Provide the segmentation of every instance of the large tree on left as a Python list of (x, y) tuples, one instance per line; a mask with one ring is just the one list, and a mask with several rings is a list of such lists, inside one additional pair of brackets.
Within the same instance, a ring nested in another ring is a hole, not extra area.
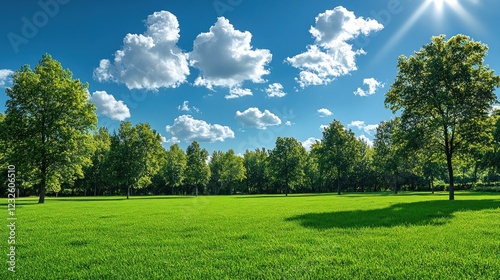
[(83, 176), (82, 168), (90, 164), (93, 147), (91, 131), (95, 129), (97, 124), (97, 118), (94, 105), (90, 102), (88, 92), (88, 85), (73, 78), (70, 70), (62, 68), (61, 64), (46, 53), (42, 58), (37, 66), (32, 70), (27, 64), (12, 75), (12, 86), (6, 89), (6, 93), (9, 98), (6, 103), (6, 114), (4, 122), (5, 137), (9, 146), (9, 153), (8, 157), (10, 164), (14, 164), (26, 182), (30, 185), (37, 186), (39, 191), (39, 203), (44, 203), (47, 188), (57, 189), (61, 183), (72, 182), (76, 179)]

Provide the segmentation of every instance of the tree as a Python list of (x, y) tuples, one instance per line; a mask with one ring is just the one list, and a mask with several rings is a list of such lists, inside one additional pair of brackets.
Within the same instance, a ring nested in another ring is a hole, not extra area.
[(186, 165), (187, 160), (185, 152), (180, 148), (178, 144), (174, 144), (170, 146), (169, 152), (167, 152), (165, 164), (163, 165), (161, 173), (163, 177), (167, 184), (172, 187), (172, 193), (175, 193), (175, 188), (179, 188), (183, 184), (185, 179)]
[(208, 153), (206, 149), (201, 149), (199, 145), (195, 140), (187, 148), (186, 153), (187, 157), (186, 178), (185, 183), (189, 186), (194, 187), (196, 195), (200, 189), (203, 191), (204, 186), (207, 184), (210, 178), (210, 169), (206, 162), (208, 157)]
[(113, 167), (114, 180), (119, 184), (126, 187), (127, 199), (129, 199), (131, 188), (141, 188), (145, 187), (151, 183), (151, 179), (155, 174), (159, 172), (160, 166), (159, 157), (163, 148), (161, 145), (161, 135), (151, 129), (149, 124), (145, 123), (141, 123), (134, 126), (129, 122), (121, 122), (119, 129), (118, 134), (115, 133), (111, 139), (111, 144), (110, 155)]
[(9, 98), (6, 103), (5, 129), (9, 131), (8, 140), (12, 150), (9, 154), (10, 160), (26, 178), (32, 178), (32, 184), (39, 186), (39, 203), (44, 203), (47, 188), (58, 189), (60, 184), (64, 182), (72, 183), (76, 179), (83, 176), (82, 168), (91, 164), (90, 156), (93, 152), (92, 138), (91, 131), (95, 129), (97, 124), (97, 118), (94, 105), (90, 102), (88, 92), (88, 85), (72, 78), (72, 73), (62, 68), (61, 64), (46, 53), (33, 71), (27, 64), (12, 75), (13, 85), (5, 90)]
[(397, 195), (398, 189), (398, 178), (404, 165), (402, 153), (404, 149), (402, 149), (396, 135), (396, 131), (401, 119), (397, 118), (380, 123), (377, 129), (374, 141), (374, 148), (373, 165), (378, 172), (383, 178), (383, 182), (393, 186), (393, 192)]
[(317, 187), (320, 183), (320, 178), (318, 162), (318, 158), (313, 152), (309, 152), (306, 157), (306, 159), (304, 169), (304, 176), (305, 174), (304, 181), (304, 191), (307, 192), (317, 192)]
[(483, 165), (488, 168), (495, 172), (499, 172), (500, 166), (500, 110), (496, 109), (492, 112), (490, 119), (490, 128), (488, 132), (490, 133), (490, 145), (486, 149), (483, 160)]
[(351, 181), (355, 183), (355, 191), (359, 186), (361, 192), (365, 192), (365, 185), (372, 185), (375, 183), (373, 179), (373, 173), (371, 167), (373, 150), (365, 140), (359, 138), (359, 147), (358, 151), (359, 153), (358, 160), (354, 167), (353, 173), (353, 177)]
[(341, 183), (343, 179), (347, 177), (354, 167), (359, 158), (359, 143), (354, 134), (350, 129), (346, 130), (340, 121), (334, 120), (324, 131), (322, 140), (318, 150), (319, 160), (319, 167), (323, 176), (327, 176), (331, 179), (335, 178), (337, 182), (337, 194), (341, 194)]
[(275, 148), (271, 151), (268, 159), (269, 161), (269, 169), (274, 181), (284, 189), (286, 197), (288, 194), (290, 189), (294, 189), (296, 186), (301, 184), (305, 176), (304, 171), (305, 160), (307, 155), (305, 148), (295, 138), (285, 137), (277, 137)]
[(2, 170), (7, 167), (8, 163), (6, 162), (7, 150), (8, 146), (5, 140), (7, 136), (7, 131), (5, 127), (4, 128), (5, 122), (4, 124), (5, 115), (0, 113), (0, 170)]
[(245, 168), (243, 162), (244, 161), (242, 157), (235, 155), (234, 151), (231, 149), (223, 155), (222, 158), (220, 177), (221, 185), (229, 187), (229, 194), (233, 194), (233, 188), (232, 184), (239, 182), (246, 178), (245, 175)]
[(222, 169), (222, 160), (224, 153), (221, 151), (214, 151), (211, 156), (209, 166), (210, 170), (210, 174), (209, 187), (212, 193), (217, 194), (217, 195), (220, 193), (221, 189), (221, 180), (220, 180)]
[(91, 159), (93, 163), (85, 169), (84, 172), (85, 176), (84, 180), (86, 185), (93, 188), (95, 197), (98, 193), (99, 189), (105, 187), (110, 182), (109, 173), (109, 167), (107, 164), (108, 159), (111, 145), (111, 135), (106, 127), (101, 127), (98, 131), (93, 137), (95, 147), (95, 151)]
[(246, 181), (248, 193), (251, 193), (252, 190), (256, 190), (258, 194), (262, 193), (264, 187), (266, 175), (266, 161), (268, 157), (268, 154), (265, 148), (260, 149), (258, 148), (253, 151), (247, 150), (244, 155), (244, 165), (246, 172)]
[(393, 113), (401, 112), (401, 131), (407, 140), (417, 144), (416, 148), (437, 146), (446, 157), (449, 181), (449, 199), (454, 200), (454, 179), (453, 158), (456, 153), (465, 150), (472, 144), (481, 142), (481, 133), (484, 129), (485, 121), (491, 108), (497, 101), (494, 91), (496, 87), (500, 86), (500, 77), (495, 75), (484, 62), (488, 49), (486, 45), (470, 40), (467, 36), (457, 35), (446, 41), (445, 36), (433, 37), (431, 42), (410, 57), (400, 56), (398, 62), (399, 73), (386, 96), (385, 101), (386, 107), (390, 108)]

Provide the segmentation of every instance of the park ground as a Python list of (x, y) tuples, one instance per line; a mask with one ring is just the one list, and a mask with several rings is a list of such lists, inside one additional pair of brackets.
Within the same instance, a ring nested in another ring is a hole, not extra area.
[[(8, 272), (9, 232), (7, 226), (3, 226), (0, 248), (4, 259), (0, 279), (500, 279), (500, 194), (458, 192), (455, 201), (449, 201), (447, 192), (432, 194), (422, 193), (404, 193), (396, 195), (383, 193), (365, 194), (311, 194), (236, 196), (169, 196), (133, 197), (127, 200), (122, 197), (95, 197), (47, 198), (46, 204), (37, 204), (37, 198), (17, 198), (16, 203), (16, 273)], [(4, 224), (8, 225), (7, 200), (1, 199)]]

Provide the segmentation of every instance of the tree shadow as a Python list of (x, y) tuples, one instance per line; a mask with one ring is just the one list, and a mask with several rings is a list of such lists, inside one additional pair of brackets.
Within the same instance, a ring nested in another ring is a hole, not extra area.
[[(38, 200), (24, 200), (17, 198), (16, 199), (15, 203), (16, 207), (19, 206), (23, 206), (38, 205)], [(8, 203), (7, 203), (7, 199), (5, 199), (6, 202), (2, 202), (0, 203), (0, 207), (6, 207), (10, 204)]]
[[(45, 199), (48, 200), (58, 202), (66, 202), (70, 201), (75, 202), (100, 202), (121, 201), (125, 201), (128, 199), (125, 197), (98, 197), (94, 197), (89, 196), (85, 197), (70, 197), (48, 198)], [(195, 196), (131, 196), (128, 200), (165, 200), (193, 198)]]
[(454, 201), (444, 200), (428, 201), (409, 203), (398, 203), (386, 208), (379, 209), (316, 213), (308, 213), (286, 218), (285, 221), (296, 222), (304, 227), (322, 230), (334, 228), (374, 228), (402, 226), (436, 225), (442, 225), (447, 223), (452, 219), (455, 212), (464, 211), (477, 211), (489, 209), (500, 209), (500, 200), (458, 200)]
[(335, 193), (303, 193), (305, 194), (300, 193), (296, 193), (294, 194), (290, 194), (287, 196), (284, 194), (273, 194), (267, 195), (255, 194), (251, 194), (239, 196), (235, 196), (234, 198), (239, 199), (247, 199), (268, 198), (295, 198), (308, 197), (335, 196), (339, 196)]

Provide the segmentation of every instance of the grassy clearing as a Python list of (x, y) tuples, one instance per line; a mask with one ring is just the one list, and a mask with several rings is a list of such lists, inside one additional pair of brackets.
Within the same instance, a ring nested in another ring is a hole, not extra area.
[[(447, 193), (433, 195), (419, 194), (388, 195), (376, 194), (261, 196), (189, 197), (144, 197), (127, 200), (120, 197), (88, 198), (48, 198), (45, 205), (36, 205), (36, 199), (18, 199), (16, 253), (18, 257), (15, 278), (24, 279), (363, 279), (500, 279), (500, 195), (476, 193), (457, 193), (456, 201), (448, 201)], [(1, 250), (8, 253), (7, 231), (3, 226)], [(8, 279), (7, 265), (4, 261), (0, 279)], [(1, 200), (3, 217), (7, 218), (5, 199)]]

